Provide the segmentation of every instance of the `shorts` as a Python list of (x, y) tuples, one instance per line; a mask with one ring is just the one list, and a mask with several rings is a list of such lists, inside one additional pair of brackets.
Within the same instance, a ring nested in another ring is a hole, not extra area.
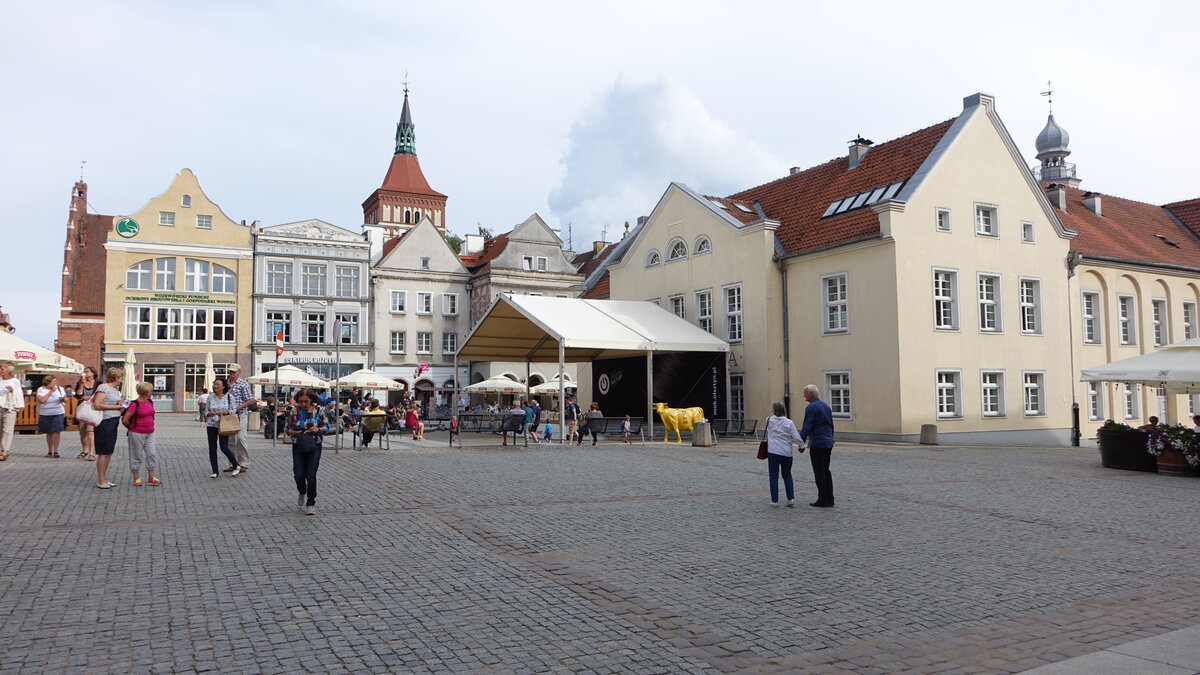
[(79, 422), (78, 425), (79, 434), (81, 439), (94, 433), (95, 426)]
[(538, 431), (539, 425), (535, 423), (528, 425), (528, 431), (531, 433), (535, 433)]
[(577, 432), (578, 425), (578, 421), (570, 421), (570, 420), (566, 422), (566, 426), (568, 434), (572, 434)]
[(56, 415), (39, 415), (38, 428), (38, 434), (58, 433), (63, 431), (65, 427), (65, 414), (58, 414)]

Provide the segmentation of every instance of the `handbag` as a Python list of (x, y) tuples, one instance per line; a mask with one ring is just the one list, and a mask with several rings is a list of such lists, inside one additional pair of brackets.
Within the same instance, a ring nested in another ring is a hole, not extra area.
[(222, 415), (219, 417), (218, 430), (218, 434), (222, 436), (233, 436), (239, 434), (241, 429), (240, 426), (239, 416), (234, 414)]
[(768, 457), (768, 443), (766, 439), (766, 434), (769, 430), (769, 421), (768, 421), (764, 435), (764, 439), (759, 443), (757, 453), (757, 459), (762, 460), (766, 460)]
[[(303, 454), (311, 453), (317, 450), (319, 446), (319, 435), (310, 433), (299, 433), (293, 437), (292, 441), (293, 445), (293, 449)], [(303, 425), (320, 419), (315, 415), (310, 418), (307, 414), (302, 411), (298, 415), (299, 423)]]
[(90, 401), (85, 400), (78, 405), (75, 412), (75, 418), (77, 423), (90, 426), (97, 426), (103, 418), (103, 412), (95, 410)]

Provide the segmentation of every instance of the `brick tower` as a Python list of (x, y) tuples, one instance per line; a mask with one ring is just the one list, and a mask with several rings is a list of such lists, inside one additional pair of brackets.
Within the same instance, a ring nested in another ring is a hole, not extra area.
[(106, 258), (105, 243), (113, 221), (113, 217), (88, 213), (87, 184), (81, 180), (73, 186), (67, 225), (61, 293), (61, 310), (54, 350), (102, 373), (101, 354), (104, 340), (105, 320)]
[(363, 204), (364, 228), (369, 231), (373, 230), (372, 239), (378, 237), (382, 241), (401, 235), (422, 219), (428, 217), (441, 233), (445, 236), (445, 211), (447, 196), (432, 189), (422, 173), (415, 149), (415, 126), (412, 121), (408, 93), (406, 88), (401, 118), (397, 126), (395, 152), (382, 184)]

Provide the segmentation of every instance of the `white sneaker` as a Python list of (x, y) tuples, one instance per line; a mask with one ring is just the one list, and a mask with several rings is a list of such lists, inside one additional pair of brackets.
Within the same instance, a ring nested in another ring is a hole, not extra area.
[(302, 493), (298, 495), (297, 505), (301, 508), (304, 508), (306, 500), (306, 495)]
[(786, 503), (787, 508), (788, 507), (794, 507), (795, 505), (795, 500), (793, 499), (788, 499)]
[(779, 506), (779, 502), (775, 501), (771, 502), (771, 504), (772, 507), (777, 507)]
[(231, 471), (231, 476), (235, 476), (240, 475), (238, 474), (242, 472), (240, 467), (235, 469), (232, 473)]
[(211, 474), (210, 478), (215, 480), (216, 479), (217, 479), (219, 474), (215, 473)]
[(308, 516), (315, 516), (317, 514), (315, 505), (311, 505), (306, 507), (305, 514)]

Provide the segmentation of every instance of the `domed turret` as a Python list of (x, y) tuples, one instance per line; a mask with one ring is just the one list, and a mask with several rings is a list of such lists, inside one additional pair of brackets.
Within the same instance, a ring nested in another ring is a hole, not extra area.
[(1036, 157), (1040, 162), (1040, 166), (1034, 168), (1035, 177), (1040, 181), (1064, 184), (1076, 188), (1082, 181), (1076, 177), (1076, 165), (1065, 160), (1072, 153), (1068, 146), (1070, 138), (1066, 130), (1059, 126), (1051, 113), (1044, 128), (1036, 139)]
[(1040, 161), (1047, 153), (1054, 153), (1065, 157), (1071, 153), (1068, 147), (1070, 139), (1068, 132), (1057, 124), (1052, 113), (1050, 114), (1045, 127), (1038, 136), (1036, 141), (1037, 157)]

